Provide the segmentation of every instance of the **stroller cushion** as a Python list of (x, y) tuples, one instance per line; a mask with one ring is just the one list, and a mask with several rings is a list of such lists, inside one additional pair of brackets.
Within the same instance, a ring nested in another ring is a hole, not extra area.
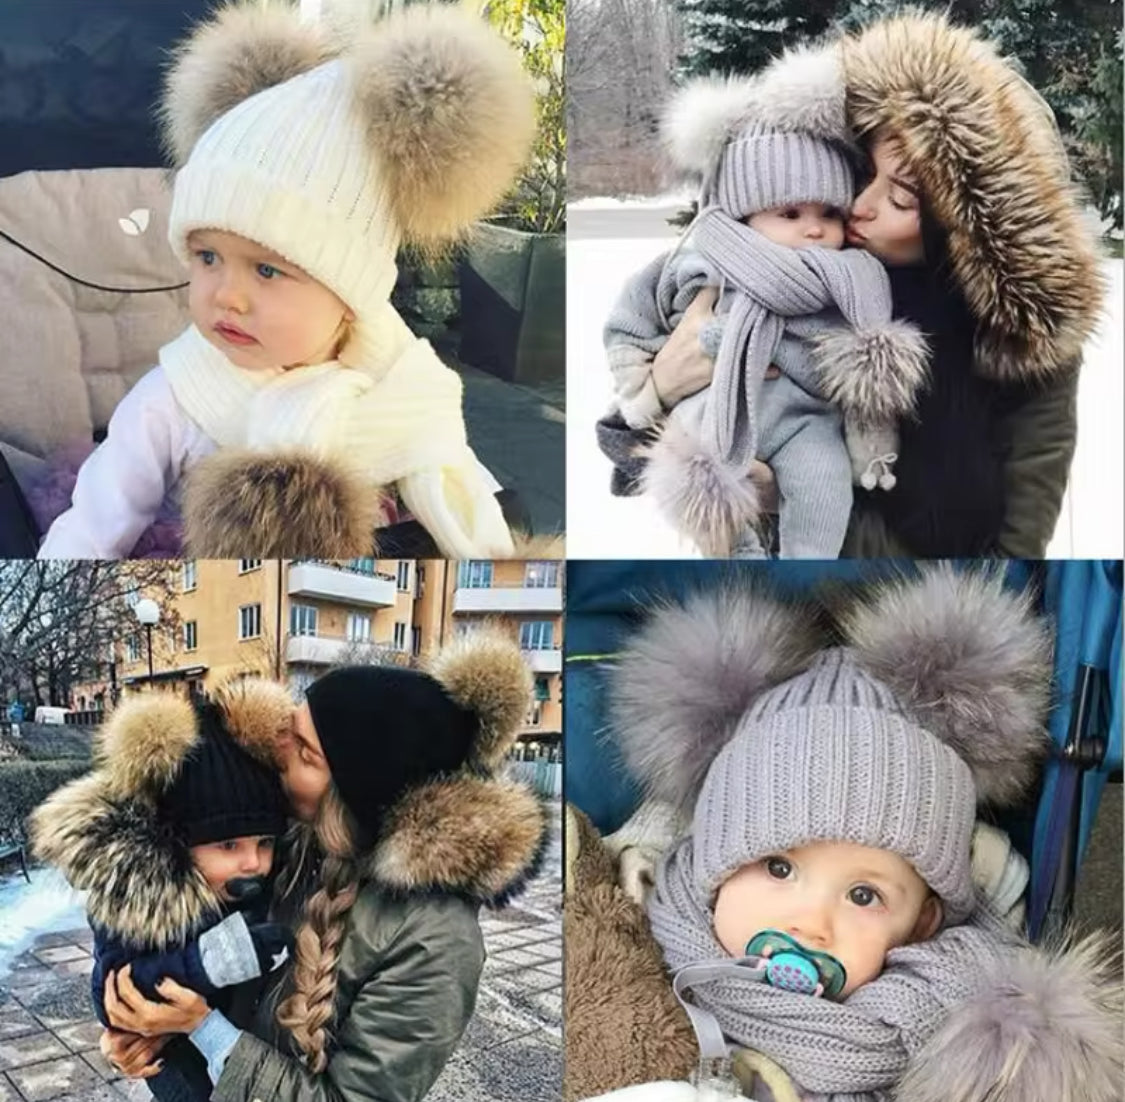
[(59, 171), (29, 171), (0, 180), (0, 360), (5, 399), (0, 404), (0, 445), (9, 456), (15, 451), (42, 458), (64, 445), (91, 442), (105, 427), (118, 401), (156, 361), (158, 349), (180, 331), (187, 322), (187, 272), (166, 241), (170, 195), (163, 170), (151, 168), (107, 168)]

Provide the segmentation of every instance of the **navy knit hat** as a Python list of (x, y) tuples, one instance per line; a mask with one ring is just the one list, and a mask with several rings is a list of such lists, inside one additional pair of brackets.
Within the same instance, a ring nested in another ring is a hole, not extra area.
[(172, 784), (158, 799), (160, 816), (175, 829), (186, 845), (193, 846), (241, 837), (283, 834), (286, 827), (288, 806), (277, 774), (242, 749), (229, 734), (219, 706), (204, 703), (196, 709), (198, 739), (187, 753)]
[(459, 770), (468, 759), (480, 725), (477, 715), (456, 703), (436, 679), (423, 672), (395, 667), (357, 666), (334, 670), (310, 685), (306, 695), (313, 723), (336, 787), (349, 810), (372, 835), (379, 834), (385, 812), (411, 787), (428, 779)]

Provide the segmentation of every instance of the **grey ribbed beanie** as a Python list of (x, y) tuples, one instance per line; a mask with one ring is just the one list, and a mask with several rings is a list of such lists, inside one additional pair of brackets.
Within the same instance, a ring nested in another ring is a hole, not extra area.
[(744, 127), (725, 145), (714, 176), (703, 198), (704, 204), (715, 202), (732, 218), (742, 219), (761, 211), (793, 203), (818, 202), (847, 209), (854, 199), (854, 172), (845, 153), (838, 145), (805, 131), (783, 131), (752, 124)]
[(696, 803), (693, 821), (695, 882), (706, 898), (735, 870), (768, 854), (816, 841), (846, 841), (895, 852), (907, 860), (944, 903), (946, 925), (960, 923), (975, 909), (970, 870), (970, 845), (977, 795), (970, 767), (952, 748), (907, 718), (890, 689), (858, 667), (849, 648), (823, 650), (806, 670), (761, 695), (746, 712), (734, 736), (713, 760)]

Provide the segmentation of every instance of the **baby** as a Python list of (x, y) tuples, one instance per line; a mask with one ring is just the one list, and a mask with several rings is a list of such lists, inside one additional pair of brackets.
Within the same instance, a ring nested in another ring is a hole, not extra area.
[[(504, 191), (522, 159), (534, 127), (531, 91), (514, 54), (485, 24), (446, 4), (421, 5), (333, 45), (292, 8), (224, 7), (180, 48), (169, 76), (162, 113), (177, 167), (168, 232), (173, 250), (190, 266), (189, 328), (160, 350), (159, 362), (118, 404), (104, 441), (80, 470), (69, 509), (55, 520), (39, 550), (40, 557), (111, 558), (127, 556), (166, 499), (183, 502), (188, 550), (210, 556), (321, 554), (337, 557), (372, 554), (375, 526), (388, 517), (387, 502), (396, 495), (448, 557), (501, 557), (512, 554), (512, 538), (495, 495), (500, 488), (469, 448), (462, 412), (460, 378), (411, 332), (390, 304), (400, 243), (433, 249), (452, 240)], [(455, 100), (439, 102), (451, 86), (459, 90)]]
[[(88, 916), (95, 935), (92, 997), (99, 1021), (108, 1026), (104, 1000), (106, 978), (128, 966), (131, 980), (146, 998), (160, 1000), (161, 984), (168, 978), (204, 996), (214, 1010), (228, 1007), (227, 989), (271, 972), (288, 961), (291, 936), (286, 928), (268, 921), (275, 841), (286, 828), (287, 806), (277, 775), (234, 742), (217, 705), (205, 704), (194, 713), (186, 703), (170, 697), (129, 701), (115, 712), (102, 736), (102, 763), (96, 771), (58, 790), (32, 813), (35, 853), (57, 865), (75, 888), (88, 891)], [(214, 1085), (205, 1062), (224, 1054), (232, 1038), (215, 1036), (206, 1019), (190, 1040), (178, 1038), (163, 1050), (164, 1069), (150, 1082), (158, 1098), (205, 1102)]]
[[(853, 200), (854, 178), (846, 149), (847, 129), (817, 107), (816, 85), (783, 96), (772, 84), (738, 100), (727, 86), (706, 82), (688, 86), (673, 103), (665, 124), (677, 164), (704, 176), (699, 213), (685, 239), (690, 243), (656, 259), (630, 281), (608, 318), (604, 337), (620, 413), (633, 428), (656, 425), (664, 413), (650, 365), (701, 286), (721, 287), (716, 323), (703, 334), (704, 345), (716, 361), (712, 383), (671, 409), (646, 467), (645, 486), (669, 520), (708, 556), (762, 557), (766, 552), (758, 532), (761, 511), (747, 471), (756, 457), (772, 467), (780, 495), (779, 536), (781, 557), (835, 558), (840, 554), (852, 504), (852, 478), (867, 488), (893, 488), (897, 417), (909, 414), (926, 372), (924, 340), (915, 328), (892, 321), (890, 283), (879, 261), (860, 250), (843, 250), (845, 213)], [(764, 383), (771, 365), (780, 373)]]

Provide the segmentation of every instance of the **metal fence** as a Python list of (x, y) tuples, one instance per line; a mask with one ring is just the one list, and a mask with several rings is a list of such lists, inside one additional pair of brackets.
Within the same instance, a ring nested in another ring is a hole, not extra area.
[(557, 798), (562, 794), (562, 762), (545, 760), (509, 761), (508, 768), (512, 777), (530, 786), (540, 795)]

